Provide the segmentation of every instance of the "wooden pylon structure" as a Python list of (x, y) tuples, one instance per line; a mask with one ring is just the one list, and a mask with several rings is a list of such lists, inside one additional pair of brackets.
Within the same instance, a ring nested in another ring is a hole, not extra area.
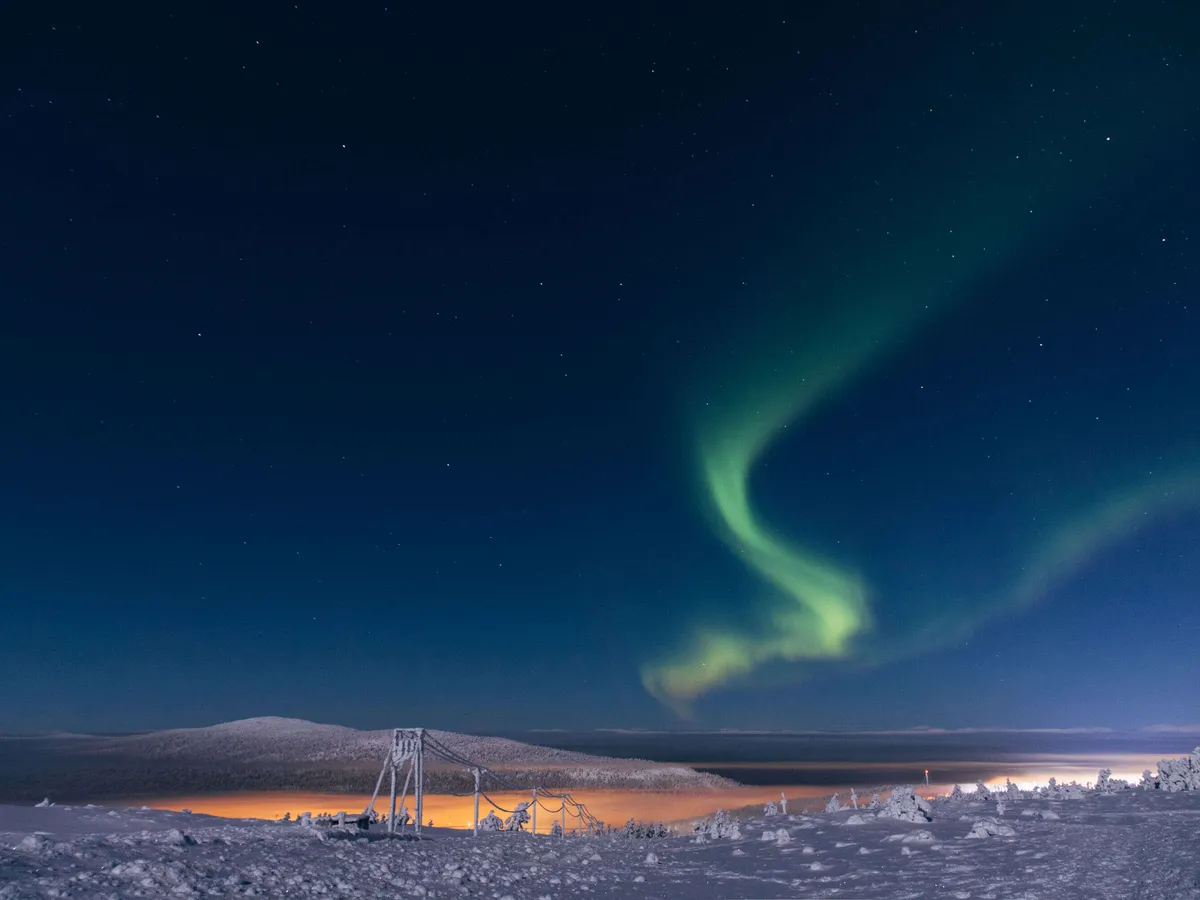
[[(397, 799), (402, 810), (411, 784), (413, 788), (413, 798), (415, 810), (415, 832), (420, 834), (423, 820), (423, 804), (424, 760), (426, 730), (422, 728), (398, 728), (393, 730), (392, 742), (384, 762), (371, 799), (364, 813), (369, 816), (374, 810), (374, 806), (382, 787), (384, 777), (390, 773), (390, 804), (387, 822), (388, 834), (394, 834), (397, 826)], [(403, 786), (398, 799), (397, 786), (400, 774), (404, 774)]]

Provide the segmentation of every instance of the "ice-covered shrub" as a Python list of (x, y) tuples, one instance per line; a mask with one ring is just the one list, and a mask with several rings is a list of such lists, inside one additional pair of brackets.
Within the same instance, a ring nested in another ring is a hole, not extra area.
[(889, 818), (913, 822), (925, 822), (932, 821), (932, 815), (928, 802), (914, 793), (914, 788), (910, 785), (895, 787), (887, 800), (878, 811), (878, 818)]
[(563, 829), (560, 821), (556, 819), (552, 823), (549, 832), (551, 836), (560, 837), (563, 835)]
[(491, 810), (487, 816), (480, 820), (478, 828), (482, 831), (499, 831), (504, 829), (504, 822), (497, 816), (495, 810)]
[(1153, 790), (1157, 788), (1156, 779), (1149, 769), (1143, 771), (1141, 780), (1139, 784), (1139, 788), (1144, 791)]
[(881, 802), (878, 792), (873, 792), (867, 809), (876, 810), (881, 806)]
[(738, 839), (742, 837), (738, 823), (730, 817), (723, 809), (718, 809), (714, 819), (698, 821), (693, 824), (693, 833), (697, 842), (721, 838), (730, 839)]
[(1006, 808), (1002, 800), (997, 800), (996, 805), (996, 812), (997, 816), (1003, 816)]
[(49, 808), (52, 804), (49, 798), (47, 797), (40, 801), (39, 803), (35, 804), (35, 808)]
[(1095, 791), (1104, 794), (1109, 794), (1130, 789), (1131, 785), (1127, 781), (1120, 779), (1113, 779), (1111, 769), (1106, 768), (1099, 771), (1095, 785)]
[(1200, 790), (1200, 745), (1188, 756), (1176, 759), (1163, 759), (1158, 762), (1158, 789), (1169, 792), (1178, 792), (1192, 790)]
[(1045, 787), (1038, 791), (1039, 796), (1047, 799), (1066, 800), (1084, 800), (1084, 788), (1073, 781), (1066, 785), (1059, 785), (1053, 776)]
[(825, 813), (835, 813), (841, 811), (843, 808), (839, 801), (838, 795), (836, 792), (828, 802), (825, 808)]
[(641, 822), (630, 818), (626, 823), (621, 833), (623, 836), (640, 839), (668, 837), (671, 833), (662, 822), (652, 823)]
[(504, 821), (503, 826), (503, 830), (508, 831), (522, 831), (524, 827), (530, 820), (530, 815), (527, 809), (529, 802), (525, 801), (518, 804), (516, 808)]
[(769, 817), (777, 816), (779, 813), (777, 805), (774, 801), (769, 801), (764, 808), (764, 816)]

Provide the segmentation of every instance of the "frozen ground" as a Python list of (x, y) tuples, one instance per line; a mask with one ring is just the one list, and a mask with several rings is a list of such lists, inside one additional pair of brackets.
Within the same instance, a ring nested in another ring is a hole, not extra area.
[[(0, 802), (35, 802), (46, 794), (79, 801), (256, 790), (304, 790), (337, 793), (370, 793), (391, 740), (391, 731), (366, 731), (287, 718), (263, 717), (205, 727), (116, 736), (86, 735), (0, 736)], [(430, 730), (431, 735), (459, 755), (494, 770), (518, 785), (571, 788), (594, 787), (655, 790), (714, 789), (734, 785), (730, 780), (682, 766), (635, 759), (616, 759), (503, 739)], [(469, 789), (471, 781), (461, 766), (445, 764), (428, 756), (425, 782), (428, 792)]]
[[(265, 822), (143, 810), (0, 806), (0, 898), (103, 898), (231, 896), (294, 897), (476, 897), (521, 900), (586, 896), (675, 900), (717, 898), (993, 898), (997, 900), (1178, 900), (1200, 897), (1200, 793), (1128, 790), (1110, 794), (1085, 793), (1081, 799), (1006, 799), (999, 814), (995, 802), (938, 800), (932, 804), (933, 821), (907, 822), (852, 810), (823, 815), (742, 817), (733, 835), (696, 842), (691, 834), (651, 840), (617, 836), (564, 838), (507, 833), (481, 835), (433, 829), (419, 842)], [(1000, 835), (969, 838), (969, 832)]]

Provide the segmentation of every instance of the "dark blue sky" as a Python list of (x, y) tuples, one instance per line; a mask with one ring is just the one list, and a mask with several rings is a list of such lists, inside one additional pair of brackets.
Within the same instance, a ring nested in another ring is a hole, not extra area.
[[(459, 729), (673, 725), (684, 706), (706, 727), (1148, 726), (1197, 708), (1200, 361), (1196, 67), (1185, 38), (1200, 23), (1190, 5), (1005, 4), (1002, 11), (925, 1), (919, 4), (682, 6), (388, 8), (381, 4), (158, 5), (127, 11), (63, 5), (5, 27), (0, 65), (0, 412), (0, 729), (106, 730), (196, 724), (269, 713), (372, 727), (411, 723)], [(775, 406), (786, 412), (741, 469), (757, 519), (787, 550), (762, 556), (723, 516), (700, 460), (728, 456)], [(812, 559), (862, 590), (861, 621), (831, 652), (809, 652), (824, 623), (810, 565)], [(669, 669), (691, 686), (732, 656), (752, 663), (693, 689), (647, 691)]]

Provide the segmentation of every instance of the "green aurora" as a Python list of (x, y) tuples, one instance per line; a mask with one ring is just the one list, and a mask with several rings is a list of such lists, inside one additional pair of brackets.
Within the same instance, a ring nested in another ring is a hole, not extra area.
[[(855, 667), (877, 665), (962, 640), (986, 622), (1043, 598), (1054, 583), (1161, 512), (1195, 503), (1200, 496), (1200, 478), (1179, 471), (1125, 486), (1066, 515), (1050, 533), (1042, 534), (1007, 586), (987, 597), (943, 598), (921, 613), (921, 620), (900, 634), (879, 635), (873, 627), (872, 598), (878, 596), (852, 566), (790, 542), (756, 512), (751, 494), (752, 474), (774, 442), (786, 432), (800, 432), (816, 409), (836, 400), (840, 389), (885, 363), (890, 353), (951, 305), (971, 299), (972, 286), (1027, 259), (1030, 247), (1067, 228), (1096, 189), (1110, 185), (1115, 170), (1131, 178), (1150, 156), (1143, 145), (1119, 151), (1101, 132), (1080, 134), (1068, 166), (1062, 154), (1027, 158), (1020, 141), (993, 145), (985, 166), (973, 150), (947, 173), (906, 186), (904, 205), (889, 197), (886, 217), (868, 208), (860, 218), (873, 224), (874, 254), (827, 272), (808, 271), (788, 292), (795, 305), (765, 320), (750, 352), (738, 355), (756, 363), (718, 374), (724, 383), (710, 386), (698, 406), (695, 428), (699, 481), (719, 539), (771, 590), (763, 604), (747, 604), (744, 628), (693, 620), (681, 642), (642, 667), (642, 682), (649, 692), (684, 715), (694, 700), (715, 688), (740, 681), (766, 665), (790, 664), (798, 677), (820, 663)], [(934, 211), (926, 207), (926, 198), (943, 198)]]

